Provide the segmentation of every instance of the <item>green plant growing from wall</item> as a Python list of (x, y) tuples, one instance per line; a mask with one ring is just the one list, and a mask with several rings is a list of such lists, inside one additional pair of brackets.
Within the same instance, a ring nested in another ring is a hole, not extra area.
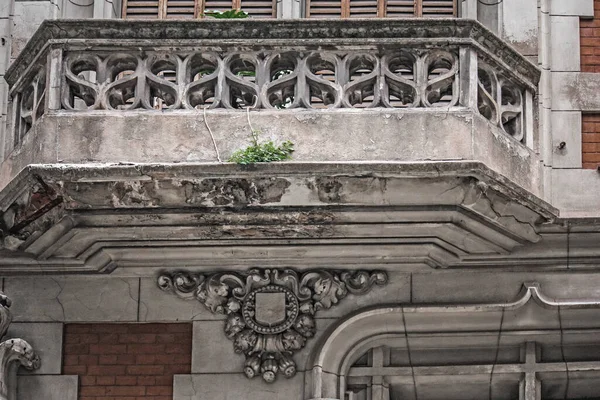
[(207, 16), (218, 19), (238, 19), (249, 18), (249, 14), (246, 12), (241, 10), (231, 9), (233, 10), (221, 11), (217, 11), (205, 10), (204, 15)]
[(247, 107), (247, 113), (248, 123), (250, 127), (252, 143), (251, 145), (243, 149), (235, 151), (231, 156), (228, 161), (244, 165), (262, 162), (271, 162), (282, 161), (291, 159), (291, 155), (294, 150), (294, 144), (290, 141), (285, 141), (278, 146), (271, 141), (260, 143), (259, 138), (261, 131), (253, 128), (250, 119), (249, 107)]

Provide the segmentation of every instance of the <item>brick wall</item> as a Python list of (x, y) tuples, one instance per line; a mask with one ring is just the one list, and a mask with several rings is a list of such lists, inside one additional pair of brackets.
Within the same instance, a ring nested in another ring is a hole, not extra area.
[(65, 324), (63, 374), (79, 375), (79, 400), (172, 400), (172, 383), (174, 374), (189, 374), (191, 369), (192, 324), (174, 323), (176, 324)]
[(595, 16), (593, 20), (580, 20), (581, 62), (581, 70), (584, 72), (600, 72), (600, 0), (594, 0)]
[[(594, 0), (595, 16), (593, 20), (580, 20), (581, 50), (581, 70), (584, 72), (591, 72), (600, 73), (600, 0)], [(583, 168), (596, 169), (600, 162), (600, 114), (584, 114), (582, 122), (583, 133), (582, 144), (582, 152)]]
[(600, 166), (600, 114), (583, 114), (582, 125), (583, 130), (582, 147), (583, 168), (596, 169), (599, 164)]

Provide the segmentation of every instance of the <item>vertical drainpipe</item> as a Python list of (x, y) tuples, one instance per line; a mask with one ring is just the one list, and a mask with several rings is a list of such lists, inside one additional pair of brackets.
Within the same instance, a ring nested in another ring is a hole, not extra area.
[(539, 0), (540, 15), (539, 56), (539, 61), (541, 66), (540, 95), (540, 127), (541, 134), (540, 141), (541, 153), (543, 161), (543, 193), (546, 200), (551, 200), (551, 193), (552, 151), (552, 93), (551, 50), (551, 0)]
[[(4, 61), (4, 66), (0, 71), (0, 75), (4, 76), (5, 70), (9, 64), (11, 52), (11, 45), (15, 0), (8, 0), (8, 4), (0, 5), (0, 20), (4, 26), (4, 28), (0, 30), (0, 40), (3, 40), (0, 44), (0, 60)], [(4, 89), (0, 88), (0, 162), (3, 162), (7, 150), (6, 146), (9, 140), (8, 135), (8, 117), (7, 112), (9, 96), (8, 95), (8, 85), (3, 85)], [(3, 114), (6, 119), (1, 119)]]
[(461, 4), (462, 6), (462, 12), (461, 17), (463, 18), (467, 18), (477, 20), (477, 0), (462, 0)]

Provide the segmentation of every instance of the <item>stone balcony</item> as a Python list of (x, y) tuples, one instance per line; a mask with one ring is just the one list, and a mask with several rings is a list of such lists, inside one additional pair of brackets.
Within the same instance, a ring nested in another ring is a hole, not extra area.
[[(393, 262), (444, 268), (512, 252), (520, 246), (541, 240), (536, 226), (553, 219), (557, 211), (536, 197), (540, 192), (540, 163), (536, 153), (536, 91), (540, 70), (475, 20), (434, 20), (344, 20), (45, 21), (6, 74), (13, 101), (12, 150), (0, 168), (0, 206), (11, 241), (5, 260), (17, 271), (30, 264), (51, 270), (109, 271), (120, 266), (135, 267), (197, 262), (207, 266), (229, 260), (234, 265), (294, 264), (306, 258), (318, 263), (344, 258), (359, 263)], [(251, 130), (260, 130), (260, 139), (295, 143), (293, 162), (243, 167), (219, 162), (250, 143)], [(383, 244), (376, 250), (366, 242), (377, 236)]]

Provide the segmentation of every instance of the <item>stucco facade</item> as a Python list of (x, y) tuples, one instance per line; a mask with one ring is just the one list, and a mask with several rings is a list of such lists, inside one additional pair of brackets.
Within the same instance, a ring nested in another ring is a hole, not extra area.
[[(421, 10), (414, 19), (311, 19), (308, 4), (285, 0), (273, 3), (275, 19), (185, 20), (121, 19), (127, 5), (112, 1), (6, 1), (0, 5), (0, 290), (0, 359), (0, 400), (401, 400), (518, 400), (594, 399), (600, 391), (600, 182), (599, 76), (596, 61), (600, 0), (440, 1), (454, 6), (455, 18), (430, 18)], [(255, 134), (259, 141), (294, 142), (294, 152), (290, 161), (242, 165), (226, 162), (233, 153), (251, 143)], [(385, 14), (394, 2), (376, 2), (376, 15)], [(340, 15), (353, 16), (353, 2), (341, 3)]]

